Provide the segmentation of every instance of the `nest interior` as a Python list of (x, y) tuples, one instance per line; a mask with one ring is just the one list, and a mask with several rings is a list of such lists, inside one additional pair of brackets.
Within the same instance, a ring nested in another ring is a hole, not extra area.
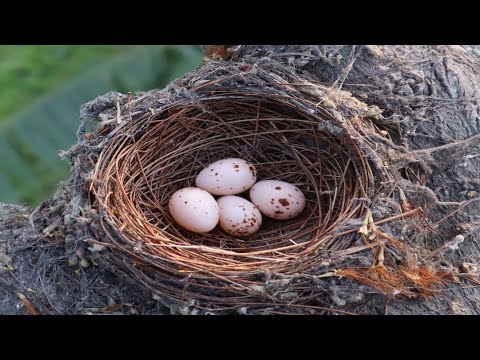
[[(148, 252), (165, 259), (167, 253), (170, 260), (180, 264), (186, 271), (196, 272), (201, 265), (224, 274), (241, 271), (251, 272), (253, 265), (293, 272), (301, 270), (289, 259), (307, 254), (319, 248), (331, 248), (336, 242), (327, 235), (346, 219), (359, 216), (365, 208), (362, 203), (368, 186), (368, 169), (359, 153), (353, 159), (341, 144), (340, 139), (330, 134), (319, 131), (318, 120), (296, 111), (287, 105), (265, 99), (246, 98), (226, 101), (215, 101), (203, 104), (203, 108), (189, 106), (170, 110), (159, 119), (152, 117), (148, 120), (149, 127), (143, 133), (112, 147), (110, 156), (114, 160), (103, 175), (106, 180), (106, 191), (110, 193), (103, 204), (116, 228), (123, 229), (124, 237), (135, 243), (142, 242)], [(260, 179), (267, 180), (271, 179), (282, 180), (297, 185), (307, 197), (307, 206), (299, 217), (284, 222), (266, 219), (259, 232), (247, 238), (231, 237), (218, 229), (206, 234), (195, 234), (182, 229), (173, 221), (168, 211), (168, 201), (174, 192), (185, 187), (193, 186), (197, 174), (210, 163), (230, 156), (247, 160), (255, 165)]]

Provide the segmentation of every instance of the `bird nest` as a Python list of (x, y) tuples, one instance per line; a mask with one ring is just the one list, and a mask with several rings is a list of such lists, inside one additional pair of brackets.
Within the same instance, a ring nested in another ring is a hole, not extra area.
[[(169, 98), (156, 107), (136, 108), (140, 102), (126, 102), (122, 109), (117, 102), (116, 122), (97, 128), (95, 135), (102, 143), (89, 185), (91, 203), (98, 209), (101, 228), (104, 234), (96, 239), (110, 250), (103, 257), (151, 289), (166, 303), (185, 304), (211, 311), (257, 307), (280, 306), (308, 308), (324, 289), (318, 281), (326, 274), (334, 258), (340, 259), (353, 255), (357, 249), (375, 248), (357, 241), (362, 234), (373, 242), (373, 220), (369, 222), (369, 207), (379, 192), (391, 194), (393, 190), (389, 177), (366, 134), (379, 132), (370, 122), (364, 120), (369, 108), (345, 92), (325, 88), (294, 76), (279, 75), (273, 69), (258, 69), (250, 74), (251, 67), (232, 65), (220, 74), (217, 66), (205, 69), (206, 74), (201, 80), (191, 75), (180, 80), (156, 97)], [(277, 179), (297, 185), (307, 197), (306, 209), (296, 218), (283, 221), (265, 219), (259, 231), (251, 236), (239, 238), (230, 236), (217, 228), (207, 234), (195, 234), (183, 229), (176, 224), (168, 210), (168, 202), (174, 191), (194, 185), (196, 175), (210, 163), (229, 157), (242, 158), (256, 165), (259, 180)], [(400, 280), (384, 274), (387, 291), (397, 287)], [(342, 275), (368, 283), (371, 277), (345, 271)], [(403, 245), (391, 237), (390, 241), (400, 254)]]

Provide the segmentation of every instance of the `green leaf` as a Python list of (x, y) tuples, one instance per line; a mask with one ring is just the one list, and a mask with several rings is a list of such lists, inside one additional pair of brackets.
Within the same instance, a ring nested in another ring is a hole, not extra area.
[(127, 47), (116, 55), (102, 62), (87, 66), (80, 74), (69, 78), (59, 86), (45, 94), (34, 103), (0, 123), (0, 201), (11, 202), (25, 201), (33, 206), (49, 197), (55, 189), (58, 182), (68, 174), (68, 163), (59, 159), (58, 150), (67, 149), (75, 142), (75, 134), (79, 124), (79, 106), (109, 91), (116, 91), (124, 93), (163, 87), (166, 83), (190, 70), (200, 63), (202, 56), (198, 48), (193, 46), (133, 46)]

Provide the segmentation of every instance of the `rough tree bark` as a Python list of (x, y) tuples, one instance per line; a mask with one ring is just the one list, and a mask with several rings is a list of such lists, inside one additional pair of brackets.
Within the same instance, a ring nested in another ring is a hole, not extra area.
[[(402, 135), (403, 145), (418, 155), (419, 163), (409, 164), (425, 177), (422, 198), (430, 207), (429, 220), (436, 233), (426, 239), (424, 246), (430, 249), (440, 249), (438, 255), (445, 268), (460, 268), (462, 273), (470, 271), (475, 280), (475, 267), (480, 258), (480, 243), (478, 233), (480, 227), (480, 197), (480, 46), (277, 46), (271, 46), (236, 46), (229, 61), (267, 62), (274, 61), (290, 65), (298, 71), (311, 73), (321, 82), (349, 91), (356, 97), (383, 110), (382, 114), (388, 124)], [(93, 266), (83, 273), (80, 288), (72, 289), (66, 285), (76, 274), (68, 264), (68, 255), (76, 249), (68, 249), (74, 239), (66, 237), (64, 241), (52, 245), (48, 240), (49, 230), (34, 228), (29, 220), (33, 210), (25, 206), (0, 204), (0, 314), (20, 314), (32, 312), (30, 304), (40, 313), (63, 313), (80, 314), (100, 312), (139, 313), (162, 313), (176, 311), (163, 308), (147, 293), (128, 281), (107, 270)], [(441, 293), (427, 300), (422, 299), (394, 301), (372, 291), (361, 290), (368, 294), (360, 304), (344, 305), (344, 309), (364, 314), (480, 314), (480, 292), (474, 282), (466, 282), (461, 276), (457, 282), (443, 289)], [(61, 256), (65, 257), (64, 266), (38, 269), (34, 264), (50, 256)], [(108, 96), (99, 98), (88, 108), (99, 112), (112, 104)], [(84, 229), (79, 228), (75, 236), (82, 236)], [(49, 209), (53, 214), (58, 209)]]

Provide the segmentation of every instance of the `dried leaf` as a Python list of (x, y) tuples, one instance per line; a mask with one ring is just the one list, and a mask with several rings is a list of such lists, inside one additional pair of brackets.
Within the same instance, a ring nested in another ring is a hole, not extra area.
[(206, 84), (207, 83), (211, 82), (211, 80), (202, 79), (195, 81), (192, 85), (192, 87), (195, 87)]
[(375, 221), (373, 221), (373, 217), (371, 211), (369, 210), (367, 210), (367, 213), (363, 221), (364, 226), (365, 225), (371, 224)]
[(465, 273), (477, 273), (478, 269), (477, 265), (473, 263), (465, 262), (464, 261), (460, 267), (460, 272)]
[(88, 268), (90, 266), (90, 262), (87, 259), (83, 258), (82, 259), (80, 262), (80, 266), (85, 267), (83, 268)]
[(462, 235), (456, 235), (453, 240), (449, 243), (448, 243), (447, 247), (451, 249), (452, 250), (457, 250), (459, 246), (464, 240), (464, 236)]
[(365, 110), (367, 109), (367, 105), (363, 102), (352, 96), (348, 98), (348, 100), (353, 107), (355, 107), (360, 110)]
[(24, 298), (23, 301), (23, 303), (25, 307), (30, 315), (39, 315), (39, 313), (31, 303), (28, 299)]
[(367, 211), (368, 223), (370, 224), (374, 224), (373, 215), (371, 211), (369, 210)]
[(378, 107), (379, 106), (373, 105), (375, 106), (371, 106), (367, 111), (365, 115), (365, 117), (377, 118), (378, 117), (382, 114), (383, 110)]
[(0, 265), (7, 265), (11, 263), (12, 259), (10, 257), (3, 253), (0, 253)]
[(299, 293), (297, 292), (288, 292), (280, 294), (280, 299), (285, 300), (290, 300), (295, 298), (298, 297)]
[(248, 308), (244, 306), (239, 308), (238, 307), (237, 312), (241, 315), (245, 315), (249, 314), (247, 312)]
[(338, 122), (343, 123), (345, 122), (345, 119), (342, 114), (338, 111), (334, 110), (330, 110), (330, 113)]
[(304, 67), (306, 65), (312, 61), (312, 59), (311, 57), (303, 56), (299, 58), (296, 58), (294, 61), (294, 66), (300, 68)]
[(380, 47), (376, 45), (365, 45), (365, 48), (375, 57), (380, 59), (384, 58), (384, 54)]
[(380, 243), (378, 252), (377, 261), (377, 266), (384, 266), (384, 262), (385, 258), (384, 253), (384, 247), (383, 243)]
[(387, 154), (390, 159), (395, 160), (399, 157), (398, 156), (395, 150), (390, 148), (387, 150)]
[(248, 285), (249, 292), (256, 293), (265, 293), (265, 288), (264, 286), (256, 285), (250, 285), (249, 287)]
[(88, 247), (88, 250), (91, 252), (98, 252), (104, 250), (106, 247), (103, 245), (99, 245), (101, 244), (94, 243), (92, 246)]
[(407, 272), (404, 272), (404, 275), (408, 278), (414, 281), (422, 280), (421, 279), (421, 277), (419, 275)]
[(359, 303), (363, 301), (365, 297), (364, 293), (362, 292), (356, 292), (358, 293), (349, 294), (345, 299), (347, 303)]
[(336, 56), (325, 58), (324, 59), (325, 62), (332, 66), (338, 66), (340, 63), (341, 58), (342, 60), (342, 56), (339, 54)]
[(72, 267), (77, 265), (78, 263), (78, 257), (76, 255), (72, 255), (71, 257), (70, 255), (68, 262), (70, 267), (71, 265)]
[(182, 306), (172, 305), (170, 308), (170, 314), (173, 315), (189, 315), (189, 307), (187, 306)]
[(329, 108), (336, 109), (337, 107), (336, 103), (326, 96), (323, 96), (321, 99), (321, 103), (325, 108)]
[(130, 309), (130, 314), (135, 315), (139, 315), (139, 312), (136, 308), (132, 307)]
[(313, 86), (303, 86), (298, 89), (298, 90), (303, 93), (308, 95), (320, 98), (325, 94), (325, 91), (317, 87)]
[(57, 224), (52, 224), (43, 229), (43, 234), (48, 237), (52, 237), (54, 235), (54, 231), (57, 227)]
[(412, 209), (407, 199), (403, 190), (404, 189), (399, 188), (399, 195), (401, 208), (404, 213), (409, 211), (412, 210)]
[(318, 278), (324, 278), (329, 277), (336, 276), (336, 273), (334, 272), (327, 272), (327, 273), (319, 275)]
[(363, 235), (368, 236), (369, 233), (368, 226), (364, 224), (359, 228), (358, 233), (359, 233)]
[(336, 305), (341, 307), (346, 305), (346, 301), (337, 296), (338, 295), (332, 294), (330, 297), (331, 299)]

